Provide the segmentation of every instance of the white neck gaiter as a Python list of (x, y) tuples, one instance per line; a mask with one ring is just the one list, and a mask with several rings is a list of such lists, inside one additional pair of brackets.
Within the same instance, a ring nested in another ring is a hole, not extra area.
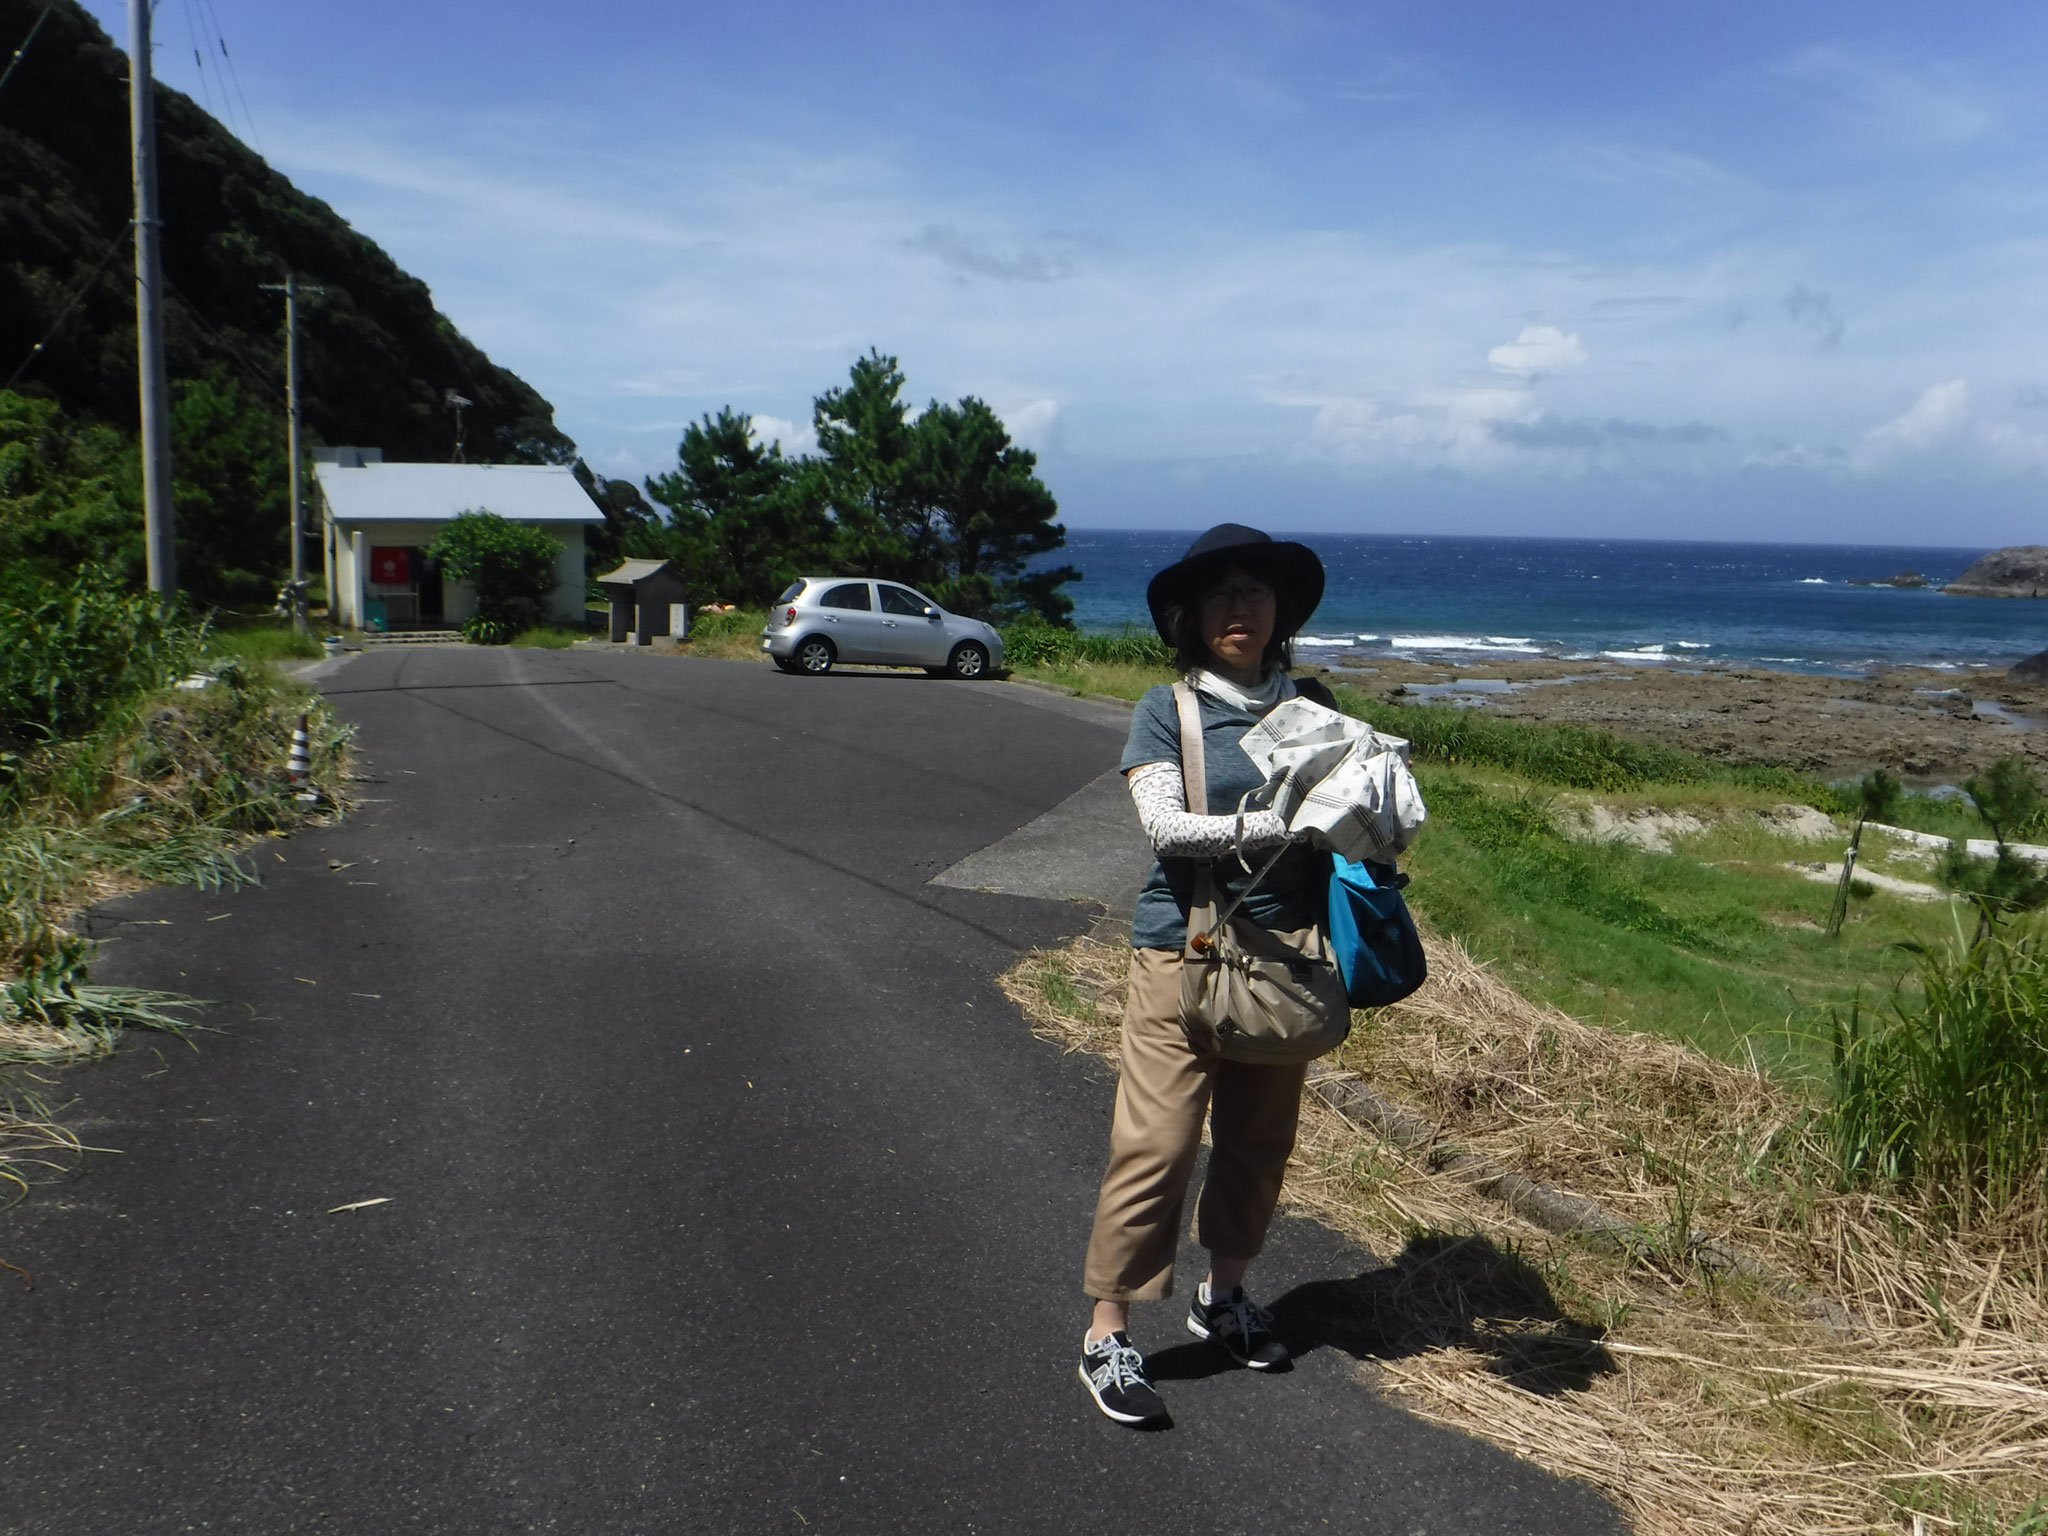
[(1293, 680), (1284, 670), (1276, 666), (1268, 669), (1256, 687), (1248, 689), (1210, 670), (1202, 669), (1192, 675), (1191, 681), (1198, 690), (1227, 705), (1260, 718), (1282, 701), (1295, 697), (1297, 692)]

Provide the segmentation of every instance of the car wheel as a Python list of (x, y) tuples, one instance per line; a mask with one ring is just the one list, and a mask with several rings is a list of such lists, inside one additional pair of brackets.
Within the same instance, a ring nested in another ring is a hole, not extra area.
[(770, 655), (771, 659), (776, 667), (783, 672), (794, 675), (800, 673), (801, 669), (796, 661), (788, 657)]
[(806, 675), (822, 675), (830, 671), (836, 660), (836, 652), (831, 642), (820, 636), (814, 636), (803, 641), (794, 651), (795, 668)]
[(974, 679), (984, 676), (988, 670), (990, 658), (986, 650), (978, 644), (970, 642), (956, 647), (949, 658), (948, 671), (952, 677), (963, 679)]

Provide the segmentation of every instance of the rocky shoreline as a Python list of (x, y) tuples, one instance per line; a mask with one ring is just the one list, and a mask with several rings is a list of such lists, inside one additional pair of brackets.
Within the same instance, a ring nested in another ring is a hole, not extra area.
[(1469, 707), (1512, 718), (1578, 724), (1679, 747), (1728, 762), (1778, 764), (1829, 779), (1849, 778), (1883, 765), (1916, 786), (1951, 783), (2015, 752), (2027, 758), (2038, 777), (2048, 776), (2048, 684), (2013, 680), (2005, 672), (1899, 667), (1860, 676), (1825, 676), (1722, 666), (1514, 660), (1457, 663), (1375, 658), (1313, 670), (1383, 698)]

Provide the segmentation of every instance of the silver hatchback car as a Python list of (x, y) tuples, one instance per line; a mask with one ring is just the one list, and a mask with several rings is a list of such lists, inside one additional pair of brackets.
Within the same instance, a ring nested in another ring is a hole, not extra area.
[(981, 621), (952, 614), (913, 589), (890, 581), (809, 576), (792, 583), (771, 609), (761, 649), (785, 672), (822, 675), (839, 662), (923, 667), (934, 675), (969, 679), (983, 677), (1002, 668), (1004, 651), (998, 631)]

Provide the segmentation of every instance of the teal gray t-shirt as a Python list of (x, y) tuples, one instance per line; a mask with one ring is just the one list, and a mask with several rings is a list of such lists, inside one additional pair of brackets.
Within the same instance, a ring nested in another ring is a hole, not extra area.
[[(1264, 782), (1240, 746), (1244, 734), (1257, 722), (1253, 715), (1198, 692), (1204, 747), (1208, 814), (1234, 813), (1241, 797)], [(1183, 949), (1199, 860), (1155, 857), (1138, 897), (1133, 917), (1132, 944), (1135, 948)], [(1268, 929), (1288, 930), (1309, 926), (1315, 919), (1313, 880), (1327, 868), (1323, 855), (1299, 843), (1289, 849), (1246, 899), (1240, 913)], [(1152, 762), (1181, 763), (1178, 711), (1170, 685), (1153, 686), (1137, 704), (1120, 768), (1123, 773)], [(1231, 853), (1211, 861), (1220, 902), (1228, 903), (1252, 878)], [(1318, 683), (1308, 680), (1296, 683), (1301, 695), (1333, 707), (1335, 701)], [(1246, 854), (1255, 872), (1273, 852), (1270, 846)]]

